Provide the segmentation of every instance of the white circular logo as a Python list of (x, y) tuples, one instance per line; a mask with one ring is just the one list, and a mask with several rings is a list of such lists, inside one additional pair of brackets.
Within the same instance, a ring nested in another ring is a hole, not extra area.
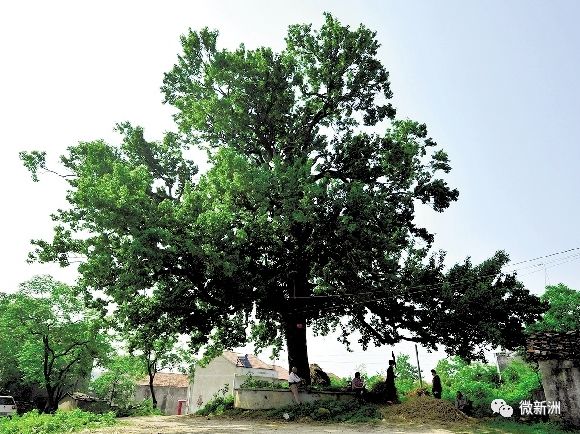
[(500, 408), (499, 413), (504, 417), (511, 417), (513, 413), (513, 409), (511, 406), (507, 405), (502, 405)]
[(499, 413), (501, 407), (507, 405), (507, 403), (502, 399), (494, 399), (491, 403), (491, 408), (493, 411), (493, 413)]
[(494, 414), (498, 413), (504, 417), (511, 417), (513, 414), (513, 408), (509, 405), (507, 405), (506, 401), (502, 399), (494, 399), (491, 403), (491, 408)]

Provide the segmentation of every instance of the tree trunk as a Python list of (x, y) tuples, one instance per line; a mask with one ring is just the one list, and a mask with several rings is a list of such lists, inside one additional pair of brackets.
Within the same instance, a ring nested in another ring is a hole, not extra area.
[(155, 373), (156, 373), (154, 369), (152, 369), (152, 367), (150, 363), (148, 363), (147, 366), (149, 377), (149, 385), (151, 396), (153, 408), (157, 408), (157, 402), (153, 385)]
[(54, 359), (50, 359), (50, 355), (51, 351), (49, 344), (48, 336), (45, 335), (42, 337), (43, 341), (43, 345), (44, 349), (43, 353), (43, 373), (45, 386), (47, 394), (47, 400), (45, 406), (44, 413), (53, 413), (57, 410), (58, 404), (55, 400), (55, 394), (56, 390), (52, 385), (50, 376)]
[(307, 348), (306, 325), (306, 318), (302, 315), (293, 315), (286, 318), (284, 326), (285, 328), (285, 335), (287, 346), (289, 370), (296, 366), (299, 375), (304, 381), (306, 385), (311, 383)]
[(55, 402), (55, 391), (53, 387), (49, 384), (46, 384), (47, 398), (47, 399), (44, 411), (46, 413), (54, 413), (57, 409), (59, 404)]

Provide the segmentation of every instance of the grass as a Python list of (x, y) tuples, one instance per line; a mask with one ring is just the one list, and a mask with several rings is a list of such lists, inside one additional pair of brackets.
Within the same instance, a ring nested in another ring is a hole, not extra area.
[(0, 434), (57, 434), (78, 431), (87, 428), (95, 428), (114, 425), (116, 421), (114, 413), (96, 414), (76, 409), (68, 412), (58, 411), (54, 414), (39, 414), (38, 411), (34, 410), (21, 416), (15, 416), (9, 419), (0, 419)]
[(527, 434), (564, 434), (579, 433), (580, 430), (565, 430), (560, 424), (553, 422), (547, 422), (525, 423), (508, 420), (491, 419), (491, 420), (481, 421), (474, 432), (478, 434)]

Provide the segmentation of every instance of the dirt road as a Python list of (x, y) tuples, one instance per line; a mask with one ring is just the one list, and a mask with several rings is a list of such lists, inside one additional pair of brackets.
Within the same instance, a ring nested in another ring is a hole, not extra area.
[(186, 416), (150, 416), (121, 419), (117, 426), (95, 430), (84, 430), (81, 434), (168, 434), (201, 433), (221, 434), (232, 433), (273, 433), (288, 434), (343, 433), (347, 434), (364, 433), (423, 434), (427, 433), (442, 434), (449, 434), (453, 431), (425, 427), (411, 428), (389, 425), (382, 423), (375, 425), (323, 424), (291, 422), (293, 423), (226, 419), (210, 419)]

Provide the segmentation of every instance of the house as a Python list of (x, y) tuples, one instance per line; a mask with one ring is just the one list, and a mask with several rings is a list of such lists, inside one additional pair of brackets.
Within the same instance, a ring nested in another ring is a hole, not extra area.
[(554, 411), (550, 418), (560, 418), (573, 426), (580, 427), (580, 330), (565, 332), (546, 332), (531, 334), (527, 339), (527, 358), (537, 362), (541, 373), (542, 384), (547, 402), (556, 403), (560, 406), (560, 416)]
[(189, 388), (188, 401), (188, 412), (193, 413), (202, 407), (215, 396), (226, 395), (232, 395), (235, 389), (239, 387), (250, 376), (254, 379), (274, 382), (287, 381), (289, 374), (287, 370), (279, 366), (265, 363), (254, 355), (248, 354), (243, 355), (228, 351), (224, 351), (221, 356), (217, 357), (204, 367), (196, 368), (193, 381)]
[[(184, 414), (186, 409), (189, 381), (188, 376), (183, 374), (173, 373), (157, 372), (154, 378), (153, 386), (157, 403), (157, 408), (168, 415)], [(138, 402), (151, 398), (149, 383), (149, 378), (148, 376), (136, 382), (135, 399)]]
[(76, 392), (74, 393), (68, 393), (58, 402), (58, 410), (67, 411), (78, 409), (95, 413), (105, 413), (112, 410), (107, 401), (82, 393)]

